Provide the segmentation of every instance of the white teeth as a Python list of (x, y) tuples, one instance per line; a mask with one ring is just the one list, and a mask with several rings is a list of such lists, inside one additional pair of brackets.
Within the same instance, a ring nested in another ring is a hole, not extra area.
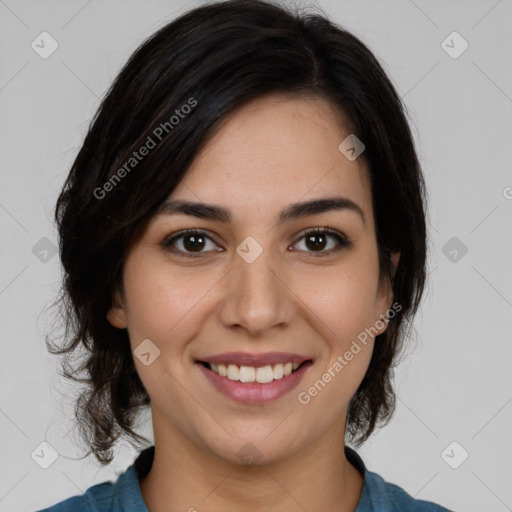
[(272, 382), (273, 380), (273, 370), (271, 366), (267, 366), (263, 367), (259, 367), (256, 372), (256, 376), (255, 378), (257, 382), (261, 383), (265, 383)]
[(256, 377), (256, 369), (252, 367), (241, 366), (239, 371), (239, 375), (241, 383), (242, 382), (254, 382), (254, 381)]
[(240, 380), (240, 370), (238, 366), (231, 364), (229, 364), (227, 370), (227, 377), (231, 380)]
[(284, 369), (283, 364), (277, 364), (274, 366), (273, 377), (275, 379), (281, 379), (284, 375)]
[(289, 362), (284, 364), (280, 363), (272, 366), (270, 365), (258, 368), (245, 366), (239, 366), (232, 364), (227, 365), (221, 364), (210, 363), (211, 370), (216, 373), (231, 380), (249, 383), (253, 382), (264, 383), (268, 383), (282, 378), (289, 375), (299, 367), (301, 363), (293, 363)]

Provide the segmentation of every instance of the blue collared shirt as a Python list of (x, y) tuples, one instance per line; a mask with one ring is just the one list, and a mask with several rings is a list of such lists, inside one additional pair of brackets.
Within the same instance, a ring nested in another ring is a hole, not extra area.
[[(115, 482), (105, 482), (89, 487), (84, 494), (71, 497), (39, 512), (149, 512), (140, 491), (139, 480), (149, 472), (153, 461), (154, 453), (154, 445), (142, 451), (132, 465), (119, 475)], [(448, 509), (429, 501), (415, 499), (398, 486), (387, 482), (378, 474), (368, 471), (362, 459), (352, 448), (345, 446), (345, 453), (347, 458), (364, 476), (364, 483), (360, 499), (355, 512), (453, 512)]]

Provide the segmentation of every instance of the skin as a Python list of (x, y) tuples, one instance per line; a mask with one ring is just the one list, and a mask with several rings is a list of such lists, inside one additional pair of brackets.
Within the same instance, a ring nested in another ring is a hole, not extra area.
[[(151, 472), (140, 482), (142, 495), (151, 512), (197, 511), (260, 511), (268, 507), (275, 512), (355, 511), (363, 485), (362, 475), (348, 462), (343, 451), (347, 405), (366, 373), (375, 341), (370, 337), (367, 344), (306, 406), (298, 402), (297, 394), (307, 390), (350, 348), (357, 335), (380, 320), (393, 303), (390, 283), (380, 275), (369, 179), (361, 158), (350, 162), (337, 148), (350, 133), (325, 100), (274, 96), (256, 99), (228, 117), (196, 158), (171, 198), (212, 203), (230, 209), (234, 219), (231, 225), (181, 214), (154, 216), (140, 241), (130, 250), (124, 267), (123, 290), (106, 316), (113, 326), (128, 329), (132, 350), (148, 338), (160, 349), (160, 356), (147, 367), (134, 357), (137, 372), (150, 396), (156, 453)], [(272, 351), (294, 352), (315, 359), (296, 389), (266, 404), (239, 404), (217, 391), (194, 363), (195, 358), (230, 351), (261, 353)], [(276, 225), (279, 212), (289, 204), (334, 195), (342, 195), (355, 201), (364, 212), (365, 222), (353, 210), (335, 210)], [(306, 243), (305, 235), (314, 228), (329, 226), (351, 240), (354, 246), (327, 254), (338, 242), (330, 234), (320, 249)], [(189, 228), (205, 231), (208, 236), (195, 259), (179, 255), (195, 251), (187, 236), (174, 242), (175, 253), (161, 245), (170, 235)], [(264, 250), (250, 265), (236, 253), (236, 247), (250, 235)], [(257, 448), (260, 459), (252, 465), (244, 464), (236, 453), (249, 442)]]

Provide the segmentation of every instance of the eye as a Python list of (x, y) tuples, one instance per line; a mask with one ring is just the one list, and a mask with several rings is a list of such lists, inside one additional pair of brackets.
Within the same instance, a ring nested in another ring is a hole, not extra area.
[[(187, 229), (165, 240), (163, 243), (163, 247), (173, 252), (182, 253), (184, 257), (195, 257), (199, 256), (204, 252), (212, 252), (210, 251), (200, 251), (205, 247), (206, 241), (210, 241), (215, 248), (216, 245), (212, 239), (202, 231)], [(220, 253), (221, 249), (212, 249)], [(176, 245), (184, 247), (176, 249)]]
[[(212, 252), (223, 252), (210, 237), (203, 231), (188, 229), (171, 236), (162, 243), (164, 248), (185, 257), (198, 257), (205, 253)], [(305, 249), (299, 249), (306, 252), (319, 253), (312, 255), (316, 257), (331, 254), (344, 248), (348, 248), (352, 246), (353, 242), (347, 239), (347, 237), (336, 231), (328, 227), (324, 228), (316, 228), (305, 233), (295, 245), (299, 245), (304, 238)], [(328, 250), (325, 250), (326, 243), (330, 238), (333, 242)], [(209, 250), (203, 250), (208, 244), (209, 241), (213, 247)]]
[[(319, 254), (313, 254), (314, 257), (329, 255), (338, 251), (344, 248), (348, 248), (353, 246), (353, 242), (349, 240), (346, 236), (328, 227), (323, 228), (316, 228), (305, 233), (300, 239), (304, 241), (303, 245), (308, 249), (313, 249), (311, 252)], [(328, 243), (327, 243), (329, 239), (334, 240), (334, 244), (331, 244), (331, 248), (327, 250), (323, 250)], [(301, 241), (295, 245), (300, 245)]]

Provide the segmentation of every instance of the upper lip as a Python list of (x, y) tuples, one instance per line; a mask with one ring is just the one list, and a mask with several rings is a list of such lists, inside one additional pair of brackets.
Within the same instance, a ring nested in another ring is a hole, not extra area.
[(234, 364), (239, 366), (260, 367), (282, 363), (298, 363), (300, 364), (313, 358), (293, 353), (281, 352), (269, 352), (261, 354), (255, 354), (243, 352), (228, 352), (226, 353), (218, 354), (197, 359), (196, 362), (202, 362), (227, 365), (230, 364)]

